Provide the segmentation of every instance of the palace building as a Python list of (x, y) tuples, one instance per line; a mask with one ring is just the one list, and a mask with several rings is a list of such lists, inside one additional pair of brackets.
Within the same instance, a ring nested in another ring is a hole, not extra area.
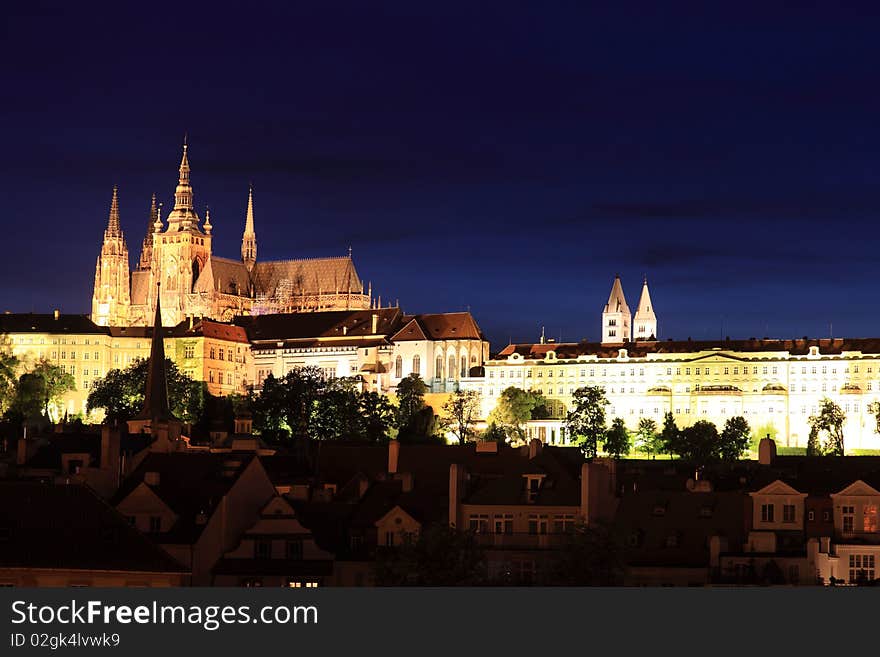
[(252, 188), (249, 193), (240, 256), (236, 259), (219, 257), (212, 252), (212, 227), (208, 210), (203, 221), (194, 208), (187, 144), (184, 144), (173, 209), (163, 222), (154, 195), (137, 268), (130, 272), (128, 247), (120, 225), (118, 190), (114, 186), (108, 222), (96, 268), (91, 318), (97, 324), (103, 326), (145, 326), (150, 325), (160, 294), (163, 326), (175, 325), (188, 317), (201, 317), (227, 322), (238, 315), (370, 309), (371, 297), (358, 275), (350, 255), (339, 257), (258, 262)]
[(631, 331), (630, 314), (618, 276), (602, 315), (602, 342), (510, 344), (484, 363), (484, 375), (461, 380), (461, 387), (481, 392), (484, 418), (492, 412), (502, 391), (512, 386), (541, 393), (549, 402), (550, 418), (529, 422), (529, 435), (551, 443), (565, 444), (564, 419), (573, 402), (573, 394), (579, 387), (594, 385), (603, 387), (610, 405), (605, 409), (609, 421), (620, 416), (632, 431), (642, 418), (651, 418), (661, 427), (665, 413), (671, 412), (680, 428), (701, 420), (713, 421), (720, 429), (729, 417), (743, 416), (755, 432), (772, 433), (782, 447), (806, 447), (809, 431), (808, 418), (817, 412), (822, 398), (832, 399), (845, 412), (845, 449), (880, 449), (872, 405), (880, 401), (880, 339), (762, 339), (705, 341), (657, 339), (657, 321), (646, 280)]

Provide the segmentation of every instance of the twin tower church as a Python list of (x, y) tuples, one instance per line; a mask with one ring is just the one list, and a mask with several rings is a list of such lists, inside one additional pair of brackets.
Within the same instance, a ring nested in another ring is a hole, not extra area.
[(300, 312), (307, 311), (368, 309), (371, 305), (371, 295), (358, 276), (350, 255), (341, 257), (258, 262), (252, 189), (249, 194), (239, 259), (218, 257), (212, 253), (212, 226), (208, 210), (203, 221), (194, 208), (187, 145), (184, 145), (173, 209), (163, 221), (154, 195), (137, 267), (131, 272), (127, 245), (120, 224), (118, 192), (114, 186), (108, 222), (96, 267), (91, 318), (101, 326), (147, 326), (152, 324), (157, 304), (160, 300), (163, 325), (175, 325), (187, 317), (205, 317), (227, 322), (237, 315)]
[(653, 309), (647, 279), (644, 280), (640, 298), (634, 319), (625, 299), (620, 277), (616, 275), (609, 298), (602, 315), (602, 344), (615, 344), (641, 340), (657, 340), (657, 319)]

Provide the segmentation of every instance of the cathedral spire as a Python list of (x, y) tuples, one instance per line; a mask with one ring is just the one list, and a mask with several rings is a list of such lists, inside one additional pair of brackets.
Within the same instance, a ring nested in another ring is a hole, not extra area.
[(118, 192), (118, 188), (114, 184), (112, 195), (111, 205), (109, 214), (108, 225), (105, 234), (105, 238), (110, 237), (122, 237), (119, 219)]
[(256, 237), (254, 227), (253, 194), (253, 188), (251, 184), (249, 191), (245, 227), (242, 240), (241, 253), (242, 260), (250, 271), (256, 262), (257, 247), (256, 246)]
[(164, 343), (162, 332), (162, 325), (159, 287), (157, 283), (156, 306), (150, 355), (148, 366), (144, 403), (142, 410), (135, 419), (158, 421), (176, 420), (170, 409), (168, 398)]

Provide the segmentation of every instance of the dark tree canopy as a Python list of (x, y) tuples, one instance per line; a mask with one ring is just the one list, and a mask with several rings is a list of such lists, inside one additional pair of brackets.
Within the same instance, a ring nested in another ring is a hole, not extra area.
[(631, 440), (629, 432), (626, 427), (623, 419), (619, 418), (614, 418), (610, 427), (605, 432), (603, 447), (604, 451), (615, 458), (628, 454), (631, 446)]
[[(102, 379), (96, 380), (87, 398), (87, 407), (90, 411), (96, 409), (104, 409), (108, 421), (125, 422), (139, 413), (143, 406), (149, 359), (138, 359), (124, 370), (116, 369), (110, 370)], [(173, 361), (167, 358), (165, 364), (169, 402), (174, 415), (185, 422), (193, 424), (198, 423), (202, 415), (207, 394), (204, 383), (195, 381), (185, 373), (181, 372)]]

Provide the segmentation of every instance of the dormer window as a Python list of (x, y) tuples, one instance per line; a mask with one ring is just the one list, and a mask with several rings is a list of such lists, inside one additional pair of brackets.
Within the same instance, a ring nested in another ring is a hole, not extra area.
[(526, 483), (527, 497), (528, 503), (534, 503), (541, 489), (544, 475), (525, 475)]

